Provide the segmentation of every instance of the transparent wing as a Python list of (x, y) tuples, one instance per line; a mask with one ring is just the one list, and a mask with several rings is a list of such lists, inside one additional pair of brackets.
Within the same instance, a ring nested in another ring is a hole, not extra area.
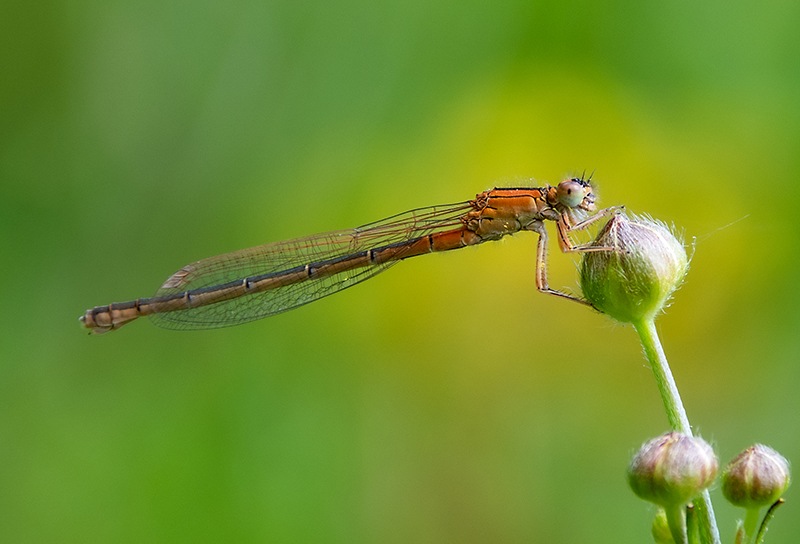
[[(403, 213), (350, 230), (335, 231), (291, 240), (267, 244), (201, 260), (184, 267), (169, 278), (155, 294), (154, 298), (169, 296), (199, 289), (205, 289), (266, 274), (278, 273), (300, 267), (391, 245), (400, 245), (434, 233), (457, 228), (463, 225), (461, 218), (471, 207), (469, 202), (422, 208)], [(393, 260), (337, 273), (329, 276), (309, 279), (207, 305), (150, 315), (156, 325), (172, 329), (204, 329), (236, 325), (286, 311), (340, 291), (378, 274), (404, 257), (401, 249)]]

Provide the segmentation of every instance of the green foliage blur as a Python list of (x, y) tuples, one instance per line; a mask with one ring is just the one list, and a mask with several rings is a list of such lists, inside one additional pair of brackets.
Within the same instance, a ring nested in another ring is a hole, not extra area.
[[(3, 310), (0, 322), (0, 541), (13, 543), (44, 542), (597, 543), (648, 542), (653, 509), (628, 490), (624, 468), (640, 443), (667, 430), (667, 421), (633, 331), (577, 304), (536, 293), (534, 281), (535, 236), (522, 234), (499, 243), (409, 260), (365, 284), (300, 309), (241, 327), (194, 333), (159, 330), (144, 319), (103, 337), (89, 337), (76, 320), (87, 307), (151, 295), (168, 275), (192, 260), (267, 242), (363, 224), (410, 208), (465, 200), (492, 186), (538, 185), (594, 170), (602, 205), (623, 205), (675, 225), (693, 253), (691, 271), (658, 326), (692, 422), (716, 448), (723, 463), (754, 442), (769, 444), (790, 460), (800, 460), (800, 339), (799, 247), (800, 5), (796, 2), (458, 2), (122, 1), (28, 2), (8, 0), (0, 8), (0, 233)], [(800, 502), (791, 488), (767, 535), (770, 543), (793, 542), (800, 533)], [(577, 259), (559, 253), (551, 247), (551, 286), (577, 288)], [(725, 541), (731, 542), (737, 511), (723, 501), (718, 486), (712, 493)]]

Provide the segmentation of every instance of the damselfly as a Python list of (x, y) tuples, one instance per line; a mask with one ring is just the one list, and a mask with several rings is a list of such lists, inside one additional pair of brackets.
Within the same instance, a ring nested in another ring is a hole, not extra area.
[(544, 221), (553, 221), (556, 225), (560, 249), (565, 252), (609, 250), (605, 248), (572, 243), (569, 232), (583, 229), (617, 209), (609, 208), (597, 212), (591, 182), (580, 178), (570, 178), (554, 186), (527, 188), (497, 188), (477, 194), (475, 199), (455, 204), (419, 208), (350, 230), (335, 231), (292, 240), (267, 244), (201, 260), (183, 267), (167, 279), (153, 297), (96, 307), (85, 312), (80, 321), (95, 334), (116, 329), (141, 316), (151, 316), (157, 325), (172, 329), (205, 329), (237, 325), (289, 310), (330, 295), (370, 278), (401, 260), (414, 256), (475, 245), (521, 231), (531, 231), (538, 234), (535, 275), (536, 286), (539, 291), (586, 303), (577, 296), (549, 288), (546, 272), (547, 233)]

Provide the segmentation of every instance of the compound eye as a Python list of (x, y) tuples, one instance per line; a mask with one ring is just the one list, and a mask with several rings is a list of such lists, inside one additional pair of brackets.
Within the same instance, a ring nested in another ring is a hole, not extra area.
[(556, 196), (559, 203), (569, 208), (574, 208), (579, 206), (590, 189), (586, 184), (574, 179), (573, 179), (560, 182), (556, 190)]

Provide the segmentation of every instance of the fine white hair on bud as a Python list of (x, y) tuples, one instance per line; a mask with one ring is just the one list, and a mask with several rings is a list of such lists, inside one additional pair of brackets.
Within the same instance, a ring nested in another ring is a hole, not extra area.
[(780, 498), (790, 484), (790, 471), (788, 461), (776, 451), (762, 444), (755, 444), (745, 450), (732, 460), (723, 471), (722, 482), (723, 495), (734, 505), (750, 509), (771, 505)]
[(580, 278), (583, 295), (595, 308), (622, 322), (635, 323), (653, 319), (664, 307), (673, 293), (681, 284), (688, 270), (688, 258), (683, 245), (666, 225), (656, 220), (638, 217), (628, 217), (623, 213), (617, 213), (607, 223), (599, 233), (592, 245), (607, 250), (583, 252)]

